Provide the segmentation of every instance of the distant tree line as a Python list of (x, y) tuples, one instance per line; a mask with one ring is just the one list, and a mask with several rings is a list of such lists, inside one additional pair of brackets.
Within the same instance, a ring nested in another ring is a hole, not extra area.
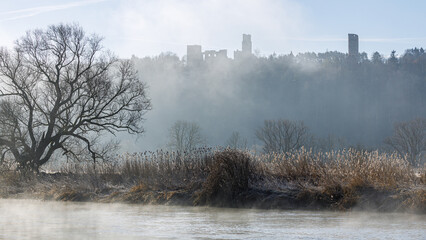
[[(220, 59), (203, 62), (196, 66), (187, 66), (184, 58), (180, 59), (174, 53), (165, 53), (155, 57), (133, 58), (142, 80), (147, 82), (150, 88), (154, 105), (169, 115), (167, 126), (180, 119), (196, 119), (203, 128), (212, 145), (219, 145), (226, 141), (231, 133), (236, 131), (252, 140), (256, 137), (252, 130), (262, 125), (265, 119), (290, 119), (303, 121), (313, 134), (322, 139), (329, 139), (329, 145), (341, 145), (344, 139), (346, 145), (376, 148), (383, 145), (383, 139), (392, 135), (394, 123), (426, 117), (426, 54), (423, 48), (412, 48), (399, 55), (393, 50), (388, 57), (376, 52), (371, 54), (361, 53), (358, 62), (350, 61), (347, 54), (338, 52), (288, 54), (280, 55), (273, 54), (267, 57), (251, 57), (239, 60)], [(173, 100), (162, 102), (165, 96), (174, 96)]]
[[(275, 120), (265, 120), (263, 125), (256, 129), (256, 138), (261, 142), (263, 153), (292, 153), (304, 147), (304, 148), (314, 152), (328, 152), (340, 150), (347, 148), (352, 148), (363, 151), (359, 146), (348, 146), (343, 139), (330, 135), (324, 138), (314, 136), (306, 125), (301, 121), (294, 121), (286, 119), (277, 119)], [(401, 156), (405, 156), (410, 163), (414, 166), (422, 166), (425, 164), (426, 142), (426, 118), (420, 118), (405, 122), (399, 122), (394, 125), (393, 134), (385, 139), (384, 143), (388, 150), (396, 152)], [(179, 120), (170, 127), (169, 146), (172, 150), (182, 153), (189, 153), (202, 147), (206, 144), (206, 139), (201, 132), (201, 128), (198, 123)], [(247, 143), (247, 139), (241, 136), (239, 132), (233, 131), (222, 147), (233, 149), (246, 150), (251, 148)]]

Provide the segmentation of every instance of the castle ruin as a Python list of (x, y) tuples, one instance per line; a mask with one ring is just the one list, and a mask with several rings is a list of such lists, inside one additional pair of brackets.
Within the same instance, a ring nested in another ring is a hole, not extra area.
[(235, 60), (240, 59), (251, 56), (252, 54), (252, 48), (251, 35), (249, 34), (243, 34), (242, 49), (241, 51), (239, 50), (234, 51), (234, 58)]
[[(193, 66), (205, 61), (209, 62), (220, 59), (221, 60), (228, 59), (227, 53), (227, 49), (217, 50), (207, 50), (203, 52), (201, 45), (187, 45), (187, 66)], [(234, 51), (234, 60), (238, 60), (246, 58), (252, 56), (252, 43), (250, 34), (243, 34), (242, 49)], [(359, 38), (357, 34), (349, 33), (348, 36), (348, 58), (355, 61), (359, 61)]]
[(201, 45), (187, 45), (187, 65), (192, 66), (196, 65), (203, 60), (202, 48)]
[[(209, 61), (228, 59), (227, 52), (226, 48), (218, 51), (214, 50), (208, 50), (202, 51), (202, 45), (187, 45), (187, 65), (192, 66), (197, 65), (204, 61), (211, 62)], [(241, 51), (239, 50), (234, 51), (234, 59), (241, 59), (252, 55), (252, 49), (251, 34), (243, 34), (242, 49)]]

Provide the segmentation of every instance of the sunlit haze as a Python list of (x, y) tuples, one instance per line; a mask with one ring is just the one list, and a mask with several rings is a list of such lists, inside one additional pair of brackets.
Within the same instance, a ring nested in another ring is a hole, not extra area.
[(88, 32), (95, 32), (105, 38), (105, 46), (124, 59), (134, 55), (140, 57), (157, 55), (163, 52), (173, 52), (182, 58), (186, 53), (186, 45), (191, 44), (202, 45), (203, 49), (228, 49), (228, 57), (233, 57), (231, 53), (241, 47), (241, 34), (247, 33), (252, 35), (253, 49), (257, 54), (266, 56), (273, 53), (282, 54), (305, 52), (319, 52), (332, 51), (347, 52), (347, 33), (357, 33), (360, 38), (360, 52), (365, 52), (370, 56), (376, 50), (386, 56), (394, 49), (400, 56), (407, 48), (426, 46), (426, 34), (423, 30), (426, 19), (424, 12), (426, 1), (420, 0), (406, 1), (384, 0), (371, 1), (367, 0), (352, 1), (330, 0), (319, 1), (311, 0), (261, 0), (255, 1), (239, 0), (235, 1), (215, 0), (200, 1), (190, 0), (183, 1), (171, 0), (156, 1), (152, 0), (65, 0), (61, 1), (47, 0), (3, 0), (1, 4), (0, 17), (0, 45), (12, 46), (14, 40), (23, 35), (26, 30), (37, 28), (44, 28), (51, 24), (77, 22)]
[(426, 239), (426, 0), (61, 0), (0, 0), (0, 239), (337, 239)]

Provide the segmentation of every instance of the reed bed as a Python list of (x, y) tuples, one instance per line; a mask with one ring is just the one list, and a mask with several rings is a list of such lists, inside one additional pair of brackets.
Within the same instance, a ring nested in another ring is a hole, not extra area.
[[(395, 154), (361, 151), (352, 149), (322, 153), (303, 149), (290, 153), (258, 154), (254, 152), (225, 149), (203, 148), (184, 153), (160, 150), (154, 152), (128, 153), (117, 155), (109, 161), (98, 162), (94, 165), (87, 162), (63, 162), (45, 166), (40, 176), (24, 178), (6, 166), (0, 167), (0, 183), (24, 187), (27, 186), (32, 192), (57, 191), (58, 195), (51, 198), (62, 200), (88, 200), (99, 199), (103, 196), (120, 201), (159, 203), (167, 202), (175, 196), (181, 203), (198, 205), (239, 206), (256, 207), (258, 202), (263, 207), (277, 206), (281, 208), (307, 208), (311, 209), (330, 208), (350, 209), (360, 202), (376, 204), (373, 208), (386, 205), (391, 210), (396, 206), (426, 213), (426, 175), (425, 166), (413, 168), (405, 158)], [(10, 188), (0, 185), (0, 193), (10, 192)], [(15, 192), (26, 192), (25, 188)], [(375, 203), (377, 198), (381, 199), (379, 204)], [(23, 184), (23, 180), (31, 183)]]
[[(260, 162), (264, 169), (266, 169), (269, 175), (289, 181), (306, 182), (319, 186), (325, 186), (338, 183), (347, 186), (351, 185), (360, 187), (365, 186), (386, 189), (394, 189), (400, 187), (409, 186), (421, 180), (415, 173), (415, 169), (410, 165), (407, 159), (403, 158), (396, 154), (380, 153), (377, 151), (367, 152), (357, 151), (352, 149), (322, 153), (314, 153), (303, 148), (293, 153), (284, 154), (280, 153), (267, 154), (256, 156), (256, 161)], [(417, 169), (421, 175), (425, 176), (425, 167)]]
[(383, 189), (392, 189), (410, 186), (417, 184), (424, 185), (426, 179), (425, 167), (413, 168), (405, 158), (393, 153), (379, 153), (378, 151), (364, 152), (352, 149), (337, 151), (315, 153), (303, 148), (292, 153), (257, 154), (251, 151), (243, 151), (220, 149), (203, 148), (188, 152), (181, 153), (177, 152), (160, 150), (153, 152), (127, 153), (115, 156), (111, 161), (98, 162), (95, 167), (90, 163), (65, 163), (56, 168), (49, 166), (44, 171), (75, 174), (98, 175), (106, 178), (118, 178), (122, 181), (134, 183), (140, 182), (160, 188), (169, 187), (181, 187), (196, 182), (203, 182), (211, 172), (214, 161), (214, 156), (223, 152), (236, 151), (248, 157), (250, 161), (251, 181), (267, 178), (271, 181), (278, 181), (304, 183), (308, 183), (315, 186), (325, 186), (335, 184), (358, 187), (365, 186)]
[(85, 162), (67, 162), (57, 163), (45, 166), (42, 171), (49, 173), (53, 173), (96, 176), (101, 180), (114, 182), (116, 184), (135, 184), (143, 182), (147, 186), (153, 189), (164, 189), (184, 187), (206, 179), (211, 167), (213, 156), (219, 150), (208, 148), (201, 148), (193, 151), (180, 153), (181, 152), (168, 151), (160, 150), (135, 153), (125, 153), (114, 157), (108, 161), (97, 162), (95, 166), (91, 163)]

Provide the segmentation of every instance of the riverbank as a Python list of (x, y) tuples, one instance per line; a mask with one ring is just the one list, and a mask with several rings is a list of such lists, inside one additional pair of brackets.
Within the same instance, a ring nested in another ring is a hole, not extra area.
[(9, 170), (0, 173), (0, 198), (29, 198), (64, 201), (121, 202), (140, 204), (155, 204), (249, 208), (277, 209), (332, 210), (366, 210), (370, 211), (426, 213), (426, 175), (424, 169), (413, 169), (405, 160), (393, 155), (380, 154), (376, 152), (366, 153), (350, 150), (342, 152), (316, 154), (303, 150), (293, 154), (276, 154), (255, 156), (248, 153), (229, 150), (221, 151), (202, 150), (183, 156), (176, 153), (160, 152), (121, 156), (119, 162), (98, 164), (94, 170), (88, 164), (86, 168), (69, 167), (55, 173), (23, 174)]

